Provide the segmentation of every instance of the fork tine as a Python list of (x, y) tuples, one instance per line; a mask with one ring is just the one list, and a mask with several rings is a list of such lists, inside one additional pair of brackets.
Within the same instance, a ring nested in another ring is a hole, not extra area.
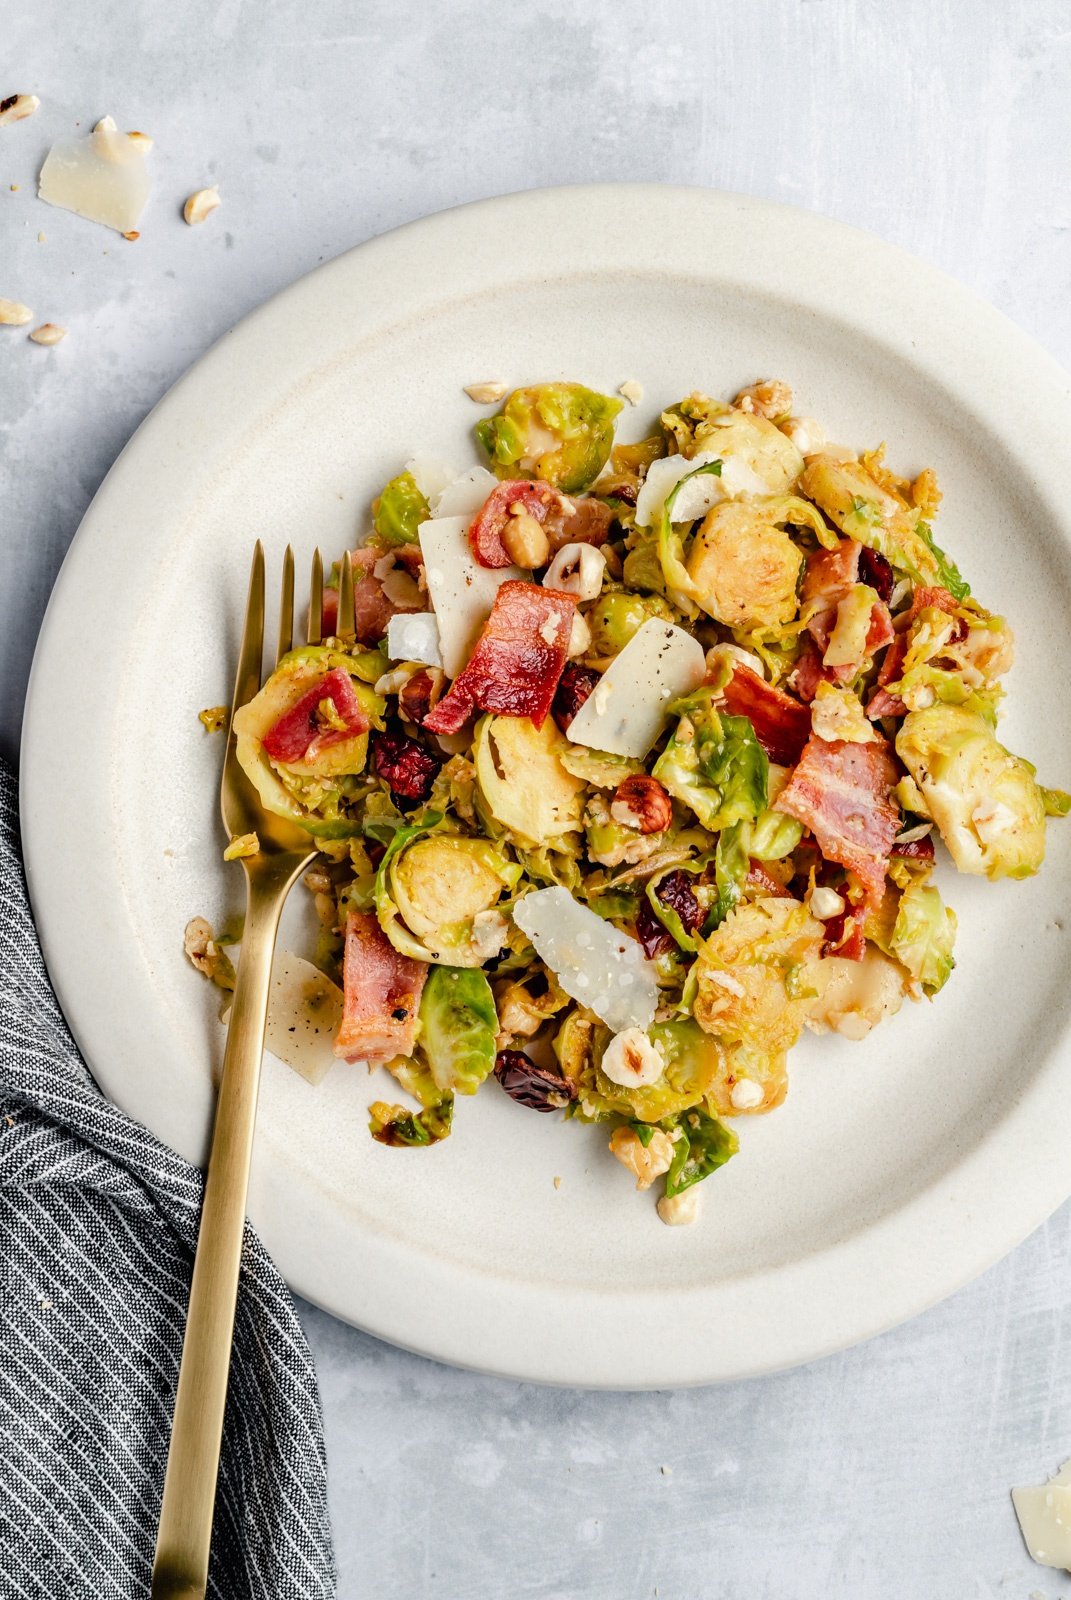
[(323, 574), (321, 554), (318, 548), (314, 551), (312, 562), (308, 627), (308, 644), (313, 645), (319, 644), (322, 637), (322, 620)]
[(232, 710), (235, 711), (254, 697), (259, 690), (262, 666), (265, 600), (265, 567), (263, 546), (258, 539), (255, 546), (250, 578), (245, 621), (238, 661)]
[(294, 576), (294, 560), (292, 547), (288, 544), (284, 557), (277, 656), (277, 662), (291, 650), (293, 642)]
[(347, 552), (343, 555), (340, 565), (340, 577), (338, 597), (338, 616), (335, 631), (337, 637), (346, 640), (353, 639), (355, 631), (354, 585), (351, 553)]

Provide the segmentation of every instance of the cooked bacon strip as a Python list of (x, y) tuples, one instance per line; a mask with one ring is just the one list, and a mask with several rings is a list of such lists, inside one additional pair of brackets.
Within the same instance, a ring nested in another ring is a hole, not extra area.
[(860, 744), (843, 741), (827, 742), (812, 736), (805, 747), (801, 760), (774, 805), (812, 831), (824, 858), (854, 872), (864, 887), (869, 904), (877, 905), (882, 895), (888, 858), (900, 823), (900, 809), (889, 799), (889, 791), (900, 774), (888, 741)]
[[(423, 610), (420, 604), (407, 605), (391, 600), (384, 588), (384, 581), (375, 576), (373, 568), (388, 553), (394, 554), (397, 563), (417, 582), (422, 572), (422, 556), (418, 545), (403, 545), (389, 552), (375, 546), (363, 546), (352, 553), (356, 630), (356, 639), (362, 644), (375, 646), (384, 636), (391, 616)], [(338, 592), (334, 587), (325, 587), (323, 594), (323, 615), (322, 630), (325, 637), (332, 635), (337, 627)]]
[(420, 999), (427, 973), (427, 965), (400, 954), (387, 939), (374, 912), (349, 912), (345, 933), (343, 1019), (334, 1045), (335, 1054), (351, 1061), (383, 1062), (411, 1052), (416, 1038)]
[(823, 956), (831, 955), (854, 961), (861, 961), (865, 954), (866, 943), (863, 928), (868, 908), (864, 907), (851, 908), (826, 922), (826, 938), (821, 951)]
[(788, 684), (807, 705), (814, 700), (820, 682), (835, 683), (839, 681), (835, 670), (824, 667), (820, 651), (811, 639), (806, 639), (787, 679)]
[(743, 715), (751, 721), (757, 740), (771, 760), (780, 765), (791, 766), (797, 762), (810, 735), (811, 721), (809, 712), (805, 706), (743, 665), (736, 665), (731, 679), (724, 689), (725, 708), (732, 715)]
[[(336, 668), (324, 676), (295, 703), (265, 734), (262, 747), (272, 759), (284, 763), (311, 761), (323, 750), (366, 731), (371, 725), (357, 697), (350, 677), (342, 668)], [(345, 728), (337, 728), (324, 718), (319, 708), (328, 700), (345, 724)]]
[(906, 713), (907, 707), (901, 698), (885, 689), (886, 685), (899, 680), (910, 643), (911, 629), (923, 609), (937, 609), (954, 616), (958, 604), (944, 587), (922, 586), (914, 591), (910, 609), (898, 618), (890, 647), (882, 661), (877, 678), (878, 687), (867, 704), (867, 716), (873, 721), (887, 716), (898, 717)]
[(502, 584), (469, 661), (438, 705), (426, 716), (423, 727), (436, 734), (456, 733), (475, 709), (530, 719), (540, 728), (548, 712), (565, 665), (576, 604), (576, 597), (530, 583), (510, 580)]
[(468, 528), (470, 545), (478, 564), (491, 568), (503, 568), (512, 564), (501, 537), (516, 507), (542, 524), (553, 551), (565, 543), (576, 542), (600, 545), (608, 538), (614, 514), (610, 508), (598, 500), (569, 498), (544, 481), (507, 480), (495, 487)]
[(935, 847), (932, 834), (928, 834), (914, 840), (904, 841), (898, 841), (893, 844), (891, 855), (908, 859), (927, 860), (935, 860)]
[(762, 894), (782, 898), (793, 898), (790, 890), (768, 870), (762, 862), (754, 858), (750, 858), (746, 882), (749, 887), (759, 890)]
[[(809, 554), (801, 594), (801, 610), (813, 604), (816, 608), (808, 623), (808, 629), (817, 646), (819, 654), (824, 654), (836, 623), (838, 606), (856, 584), (867, 579), (859, 577), (863, 548), (858, 541), (842, 540), (833, 550), (819, 549)], [(823, 671), (827, 682), (845, 682), (853, 678), (863, 665), (866, 658), (871, 658), (893, 640), (893, 627), (887, 604), (880, 598), (872, 607), (863, 659)], [(813, 698), (813, 692), (804, 698)]]

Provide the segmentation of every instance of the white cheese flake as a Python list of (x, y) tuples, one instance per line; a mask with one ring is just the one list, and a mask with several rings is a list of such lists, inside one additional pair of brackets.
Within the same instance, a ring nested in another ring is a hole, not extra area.
[(413, 478), (420, 492), (431, 503), (457, 478), (456, 469), (432, 457), (415, 456), (405, 463), (405, 469)]
[(633, 1028), (646, 1029), (653, 1022), (659, 997), (656, 978), (637, 941), (619, 931), (578, 901), (563, 887), (539, 890), (523, 897), (514, 908), (513, 921), (530, 940), (539, 956), (556, 976), (563, 989), (599, 1016), (617, 1034)]
[(437, 517), (420, 525), (418, 535), (425, 564), (425, 575), (438, 629), (442, 665), (449, 677), (455, 678), (463, 667), (491, 610), (499, 588), (505, 581), (522, 579), (526, 576), (516, 567), (493, 569), (481, 567), (472, 554), (468, 539), (469, 515)]
[(342, 1020), (343, 996), (341, 989), (309, 961), (283, 950), (275, 957), (272, 972), (265, 1043), (270, 1052), (313, 1085), (318, 1084), (334, 1063), (334, 1041)]
[(569, 725), (568, 737), (573, 743), (632, 758), (644, 758), (665, 726), (668, 702), (697, 688), (703, 681), (707, 667), (701, 644), (683, 629), (658, 619), (650, 619), (642, 626), (615, 659)]
[(435, 667), (442, 667), (438, 625), (434, 613), (407, 613), (393, 616), (388, 622), (387, 635), (387, 654), (391, 661), (411, 661)]
[(86, 138), (67, 138), (57, 141), (50, 150), (39, 176), (40, 199), (126, 234), (136, 230), (152, 185), (145, 158), (152, 144), (144, 135), (119, 132), (111, 118), (104, 118)]
[(1024, 1541), (1031, 1556), (1039, 1564), (1071, 1571), (1071, 1460), (1046, 1485), (1012, 1489), (1012, 1498)]
[[(637, 527), (657, 526), (665, 499), (681, 480), (699, 468), (721, 459), (716, 452), (699, 452), (692, 458), (676, 455), (659, 459), (651, 463), (637, 498), (635, 520)], [(691, 480), (678, 494), (672, 513), (674, 522), (690, 521), (702, 515), (726, 497), (726, 488), (723, 479), (714, 474), (705, 474)]]
[(499, 482), (490, 471), (480, 466), (475, 466), (445, 486), (430, 502), (434, 518), (443, 518), (463, 516), (470, 520), (482, 506)]

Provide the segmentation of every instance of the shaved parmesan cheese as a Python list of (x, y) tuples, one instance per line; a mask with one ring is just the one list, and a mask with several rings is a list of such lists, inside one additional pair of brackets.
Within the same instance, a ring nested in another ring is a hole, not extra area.
[[(637, 526), (656, 526), (667, 497), (677, 484), (691, 472), (721, 459), (717, 452), (699, 452), (692, 458), (676, 455), (659, 459), (651, 463), (636, 501), (635, 518)], [(673, 521), (680, 522), (695, 520), (726, 497), (727, 489), (723, 479), (713, 474), (706, 474), (693, 479), (678, 495), (673, 507)]]
[(1024, 1541), (1031, 1556), (1039, 1564), (1071, 1570), (1071, 1460), (1044, 1486), (1012, 1489), (1012, 1497)]
[(438, 627), (434, 613), (407, 613), (393, 616), (388, 622), (387, 635), (387, 653), (390, 660), (410, 661), (437, 667), (442, 666)]
[(471, 519), (482, 506), (499, 482), (492, 473), (480, 466), (475, 466), (443, 488), (431, 502), (431, 509), (435, 518), (462, 516)]
[(631, 1028), (646, 1029), (654, 1019), (659, 994), (655, 976), (637, 941), (622, 933), (579, 902), (564, 888), (556, 887), (533, 892), (523, 897), (514, 908), (513, 919), (566, 992), (600, 1017), (617, 1034)]
[(433, 458), (418, 456), (406, 462), (405, 469), (413, 478), (420, 492), (430, 503), (441, 494), (446, 487), (456, 479), (455, 469)]
[(493, 569), (481, 567), (473, 556), (468, 539), (469, 515), (455, 515), (436, 518), (419, 525), (418, 536), (424, 560), (426, 581), (437, 624), (442, 665), (449, 677), (455, 678), (463, 667), (490, 612), (499, 588), (506, 581), (523, 579), (526, 575), (515, 567)]
[(119, 132), (111, 118), (106, 118), (85, 138), (64, 138), (53, 144), (40, 173), (38, 193), (42, 200), (124, 233), (135, 231), (152, 186), (145, 159), (152, 142), (143, 135)]
[(646, 621), (615, 659), (568, 726), (567, 736), (572, 742), (617, 755), (638, 758), (645, 757), (665, 725), (668, 702), (697, 688), (704, 680), (706, 669), (704, 651), (697, 640), (680, 628), (655, 618)]
[(269, 1051), (314, 1086), (320, 1082), (335, 1060), (333, 1046), (342, 1019), (343, 991), (307, 960), (285, 951), (277, 954), (273, 963), (265, 1043)]

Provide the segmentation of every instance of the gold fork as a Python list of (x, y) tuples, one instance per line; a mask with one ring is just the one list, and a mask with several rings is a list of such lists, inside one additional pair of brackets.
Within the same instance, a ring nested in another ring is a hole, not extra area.
[[(307, 832), (266, 811), (238, 763), (233, 725), (229, 734), (221, 790), (222, 819), (230, 837), (255, 832), (261, 845), (258, 854), (240, 859), (246, 875), (246, 916), (215, 1117), (173, 1420), (151, 1587), (152, 1600), (204, 1600), (240, 1267), (246, 1203), (273, 956), (281, 910), (290, 888), (319, 853)], [(255, 547), (231, 716), (259, 691), (263, 659), (265, 572), (263, 547)], [(294, 559), (288, 546), (284, 561), (277, 660), (293, 647)], [(342, 560), (335, 636), (348, 640), (354, 633), (353, 576), (349, 555)], [(308, 643), (319, 644), (322, 633), (323, 564), (318, 550), (313, 557)]]

